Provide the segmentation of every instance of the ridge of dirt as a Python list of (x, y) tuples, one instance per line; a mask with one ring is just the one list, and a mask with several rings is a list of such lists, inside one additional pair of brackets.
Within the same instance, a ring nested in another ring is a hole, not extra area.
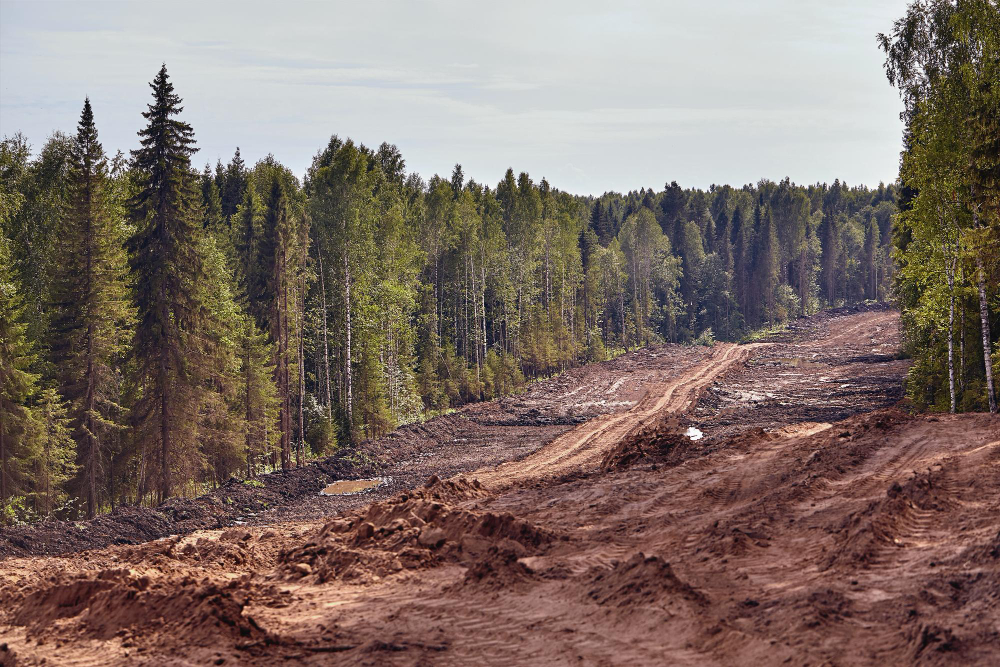
[(486, 493), (478, 481), (456, 480), (441, 481), (434, 476), (422, 487), (387, 500), (371, 504), (367, 509), (327, 523), (308, 537), (305, 543), (280, 555), (278, 571), (288, 580), (304, 579), (322, 584), (333, 579), (351, 580), (381, 578), (393, 573), (430, 567), (446, 562), (471, 562), (493, 549), (520, 556), (538, 553), (558, 538), (554, 533), (510, 514), (484, 511), (463, 507), (461, 501), (484, 497)]
[(603, 471), (622, 470), (640, 463), (665, 463), (671, 458), (677, 459), (680, 451), (693, 441), (685, 433), (685, 429), (681, 420), (672, 416), (667, 416), (654, 424), (631, 433), (605, 455), (600, 467)]

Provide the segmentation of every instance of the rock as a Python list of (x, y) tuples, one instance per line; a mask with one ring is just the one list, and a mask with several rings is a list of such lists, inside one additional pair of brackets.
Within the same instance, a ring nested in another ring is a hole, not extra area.
[(312, 567), (307, 563), (301, 562), (294, 565), (293, 569), (302, 576), (309, 576), (312, 572)]
[(345, 520), (341, 519), (332, 521), (328, 524), (331, 531), (340, 533), (341, 532), (347, 532), (351, 527), (353, 523), (349, 520)]
[(375, 532), (375, 528), (373, 524), (369, 522), (363, 522), (358, 526), (357, 531), (357, 535), (360, 540), (369, 539), (373, 536)]
[(443, 530), (436, 528), (425, 526), (421, 531), (418, 539), (418, 543), (428, 548), (435, 549), (442, 545), (446, 540), (446, 536)]

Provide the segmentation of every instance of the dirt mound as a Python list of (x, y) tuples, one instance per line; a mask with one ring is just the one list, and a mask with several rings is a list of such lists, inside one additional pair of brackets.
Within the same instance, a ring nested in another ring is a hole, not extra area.
[(657, 603), (669, 599), (681, 599), (703, 605), (707, 600), (702, 593), (677, 577), (668, 563), (658, 556), (646, 556), (640, 552), (635, 554), (627, 562), (616, 562), (611, 569), (593, 569), (588, 576), (587, 597), (600, 605), (619, 607), (633, 607), (637, 605)]
[(835, 549), (826, 559), (824, 570), (839, 565), (849, 568), (874, 566), (879, 562), (879, 554), (887, 549), (907, 547), (907, 527), (915, 523), (917, 514), (931, 512), (944, 512), (956, 504), (944, 486), (935, 483), (934, 473), (928, 472), (915, 475), (901, 485), (897, 481), (890, 485), (884, 498), (871, 502), (864, 510), (848, 515), (838, 529)]
[(692, 441), (685, 434), (685, 428), (679, 419), (672, 417), (667, 417), (650, 426), (643, 427), (631, 433), (604, 457), (601, 466), (604, 471), (623, 470), (640, 463), (663, 463), (680, 458), (680, 454)]
[(485, 556), (476, 560), (468, 569), (461, 585), (467, 587), (474, 587), (478, 589), (496, 591), (507, 590), (536, 581), (538, 577), (532, 569), (519, 560), (517, 552), (508, 548), (499, 547), (491, 547)]
[(475, 480), (439, 480), (433, 477), (424, 487), (369, 506), (366, 512), (328, 522), (302, 546), (282, 553), (280, 571), (290, 578), (312, 577), (321, 582), (333, 579), (363, 579), (426, 566), (443, 561), (467, 562), (497, 546), (518, 556), (537, 552), (555, 539), (555, 534), (508, 513), (483, 512), (459, 506), (461, 502), (480, 497), (485, 493)]
[(188, 578), (178, 581), (157, 581), (128, 569), (102, 571), (96, 575), (78, 576), (47, 583), (24, 597), (12, 618), (13, 625), (27, 626), (35, 633), (42, 633), (57, 620), (74, 619), (71, 623), (81, 637), (102, 640), (131, 634), (144, 637), (159, 634), (169, 637), (182, 637), (188, 645), (216, 644), (222, 637), (229, 637), (234, 642), (246, 639), (264, 640), (267, 635), (251, 618), (242, 614), (246, 603), (245, 582), (235, 580), (223, 585), (215, 583), (200, 583)]

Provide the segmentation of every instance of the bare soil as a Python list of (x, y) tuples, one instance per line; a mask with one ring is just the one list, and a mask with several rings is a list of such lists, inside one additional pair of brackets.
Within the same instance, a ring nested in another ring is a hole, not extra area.
[[(906, 362), (898, 359), (897, 314), (877, 310), (829, 313), (803, 320), (770, 345), (655, 349), (568, 373), (515, 399), (471, 408), (370, 444), (380, 460), (438, 473), (420, 485), (321, 501), (338, 514), (318, 520), (315, 493), (300, 518), (284, 505), (273, 513), (296, 520), (191, 532), (147, 542), (44, 557), (12, 557), (0, 562), (0, 661), (4, 664), (345, 664), (811, 664), (993, 664), (1000, 649), (1000, 419), (983, 414), (920, 416), (895, 407)], [(707, 434), (700, 442), (682, 436), (692, 423)]]

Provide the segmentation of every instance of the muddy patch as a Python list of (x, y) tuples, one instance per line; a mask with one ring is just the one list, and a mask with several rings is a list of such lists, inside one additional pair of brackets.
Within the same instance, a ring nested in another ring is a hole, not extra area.
[(320, 493), (320, 495), (327, 496), (341, 496), (357, 494), (380, 486), (386, 483), (383, 479), (361, 479), (359, 480), (340, 480), (327, 485)]

